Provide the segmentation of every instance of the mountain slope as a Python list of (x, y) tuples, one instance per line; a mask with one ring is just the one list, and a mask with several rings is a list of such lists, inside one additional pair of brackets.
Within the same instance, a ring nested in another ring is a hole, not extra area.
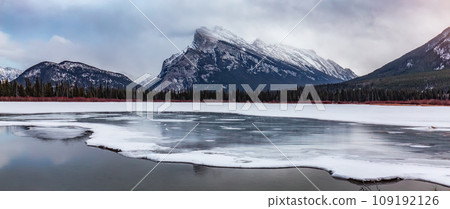
[[(249, 84), (254, 87), (258, 84), (296, 84), (300, 85), (311, 84), (337, 83), (357, 77), (350, 69), (344, 69), (334, 62), (320, 57), (313, 50), (307, 50), (297, 49), (283, 45), (279, 46), (268, 45), (259, 40), (251, 44), (232, 33), (220, 27), (216, 27), (212, 29), (203, 27), (196, 30), (192, 46), (188, 47), (184, 52), (174, 55), (164, 61), (161, 73), (158, 77), (165, 81), (171, 81), (170, 89), (178, 90), (190, 88), (194, 84)], [(257, 64), (262, 60), (261, 64)]]
[(129, 78), (124, 75), (103, 70), (78, 62), (64, 61), (60, 63), (46, 62), (42, 62), (31, 67), (22, 73), (16, 80), (18, 83), (25, 84), (26, 78), (33, 82), (38, 79), (45, 83), (49, 82), (53, 84), (64, 82), (73, 85), (77, 84), (80, 87), (89, 88), (91, 85), (97, 88), (100, 84), (105, 87), (107, 84), (109, 87), (122, 88), (132, 82)]
[(369, 74), (356, 79), (353, 81), (360, 81), (386, 78), (392, 76), (398, 76), (419, 73), (437, 71), (450, 68), (450, 26), (440, 34), (425, 44), (412, 51), (393, 61), (389, 63)]
[(369, 74), (340, 84), (332, 85), (336, 88), (363, 88), (396, 89), (412, 89), (420, 91), (433, 88), (446, 90), (450, 89), (450, 27), (425, 44), (417, 48), (397, 59), (389, 63)]
[(17, 69), (8, 67), (4, 68), (0, 67), (0, 81), (9, 80), (7, 81), (12, 81), (18, 77), (22, 72), (22, 71)]

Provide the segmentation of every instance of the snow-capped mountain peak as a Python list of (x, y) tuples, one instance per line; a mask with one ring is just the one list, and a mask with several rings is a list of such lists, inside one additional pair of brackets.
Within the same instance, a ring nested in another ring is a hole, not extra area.
[(266, 44), (261, 40), (257, 39), (253, 43), (249, 43), (242, 38), (223, 28), (224, 27), (217, 27), (211, 28), (201, 27), (196, 30), (192, 44), (183, 52), (172, 56), (164, 61), (162, 70), (159, 76), (162, 79), (172, 82), (170, 88), (178, 90), (189, 88), (196, 83), (226, 83), (235, 82), (252, 83), (296, 83), (300, 85), (334, 83), (345, 81), (357, 77), (351, 70), (343, 68), (334, 62), (323, 58), (319, 56), (312, 50), (298, 49), (290, 46)]
[(195, 31), (194, 38), (192, 45), (194, 49), (206, 51), (211, 50), (216, 46), (219, 41), (230, 43), (239, 46), (247, 48), (252, 47), (245, 40), (241, 38), (229, 31), (220, 26), (216, 26), (211, 29), (204, 27), (199, 28)]
[(0, 81), (2, 81), (6, 80), (11, 81), (17, 78), (22, 72), (21, 70), (13, 68), (8, 67), (2, 68), (4, 67), (0, 67)]
[(253, 44), (258, 48), (254, 50), (260, 51), (270, 56), (291, 64), (300, 66), (306, 69), (312, 68), (320, 71), (326, 74), (340, 79), (344, 81), (352, 79), (358, 76), (350, 70), (346, 70), (335, 62), (331, 60), (320, 57), (314, 50), (304, 49), (300, 49), (282, 44), (278, 45), (267, 45), (260, 41), (259, 40), (258, 44)]
[(238, 36), (220, 26), (217, 26), (211, 29), (205, 27), (197, 28), (193, 43), (194, 48), (206, 51), (210, 51), (216, 46), (218, 41), (221, 41), (233, 44), (244, 50), (249, 50), (268, 56), (275, 58), (293, 65), (298, 65), (304, 67), (305, 69), (314, 68), (328, 75), (335, 77), (344, 81), (358, 77), (351, 70), (343, 68), (333, 61), (331, 60), (320, 57), (314, 50), (306, 49), (300, 49), (290, 46), (282, 44), (277, 45), (273, 44), (267, 44), (263, 41), (259, 39), (250, 44)]

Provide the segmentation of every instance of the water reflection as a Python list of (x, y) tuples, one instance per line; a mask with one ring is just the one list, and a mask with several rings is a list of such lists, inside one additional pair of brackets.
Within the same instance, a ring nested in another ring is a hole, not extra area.
[[(347, 159), (361, 159), (385, 162), (416, 163), (441, 166), (450, 159), (449, 132), (427, 132), (408, 129), (404, 127), (395, 127), (305, 119), (260, 117), (225, 114), (217, 114), (167, 113), (155, 115), (155, 120), (151, 121), (129, 113), (81, 113), (73, 114), (1, 115), (0, 121), (51, 121), (56, 122), (60, 121), (93, 124), (107, 124), (147, 133), (154, 138), (129, 138), (134, 142), (146, 143), (151, 142), (166, 147), (173, 147), (197, 123), (201, 124), (174, 150), (174, 154), (207, 151), (216, 155), (218, 151), (232, 153), (241, 163), (252, 162), (245, 157), (249, 156), (261, 159), (275, 159), (286, 160), (251, 124), (255, 123), (290, 159), (304, 159), (325, 156), (335, 156)], [(0, 183), (5, 184), (5, 172), (12, 175), (18, 168), (36, 172), (65, 173), (81, 166), (82, 176), (91, 175), (98, 179), (103, 175), (112, 175), (117, 178), (133, 182), (133, 179), (118, 174), (126, 173), (139, 179), (140, 171), (145, 173), (146, 167), (134, 167), (134, 159), (125, 159), (115, 154), (84, 146), (84, 140), (90, 138), (93, 131), (86, 128), (75, 126), (2, 126), (0, 130)], [(215, 185), (214, 180), (221, 178), (220, 185), (215, 189), (226, 188), (227, 182), (237, 179), (232, 175), (237, 175), (244, 187), (235, 186), (232, 188), (247, 188), (250, 181), (256, 184), (250, 188), (262, 188), (299, 189), (298, 185), (289, 185), (285, 181), (282, 186), (265, 182), (263, 187), (254, 186), (260, 181), (272, 181), (269, 179), (278, 179), (285, 175), (287, 179), (299, 179), (296, 169), (266, 169), (242, 170), (214, 168), (197, 165), (179, 166), (175, 164), (161, 170), (161, 176), (154, 178), (178, 178), (178, 174), (187, 178), (182, 183), (192, 188), (211, 188), (192, 185), (186, 181)], [(394, 185), (404, 184), (405, 181), (382, 183), (378, 182), (374, 183), (355, 181), (349, 186), (347, 181), (335, 181), (324, 171), (312, 171), (311, 175), (319, 181), (323, 181), (336, 186), (329, 189), (345, 188), (353, 190), (376, 190)], [(164, 188), (171, 184), (176, 189), (176, 185), (167, 182), (158, 184), (153, 182), (143, 188)], [(121, 166), (128, 166), (129, 171), (123, 169), (117, 174), (104, 174), (108, 172), (118, 172)], [(107, 182), (92, 183), (91, 185), (104, 186)], [(103, 159), (102, 163), (94, 161), (97, 159)], [(115, 189), (127, 188), (110, 186)], [(258, 179), (258, 175), (267, 175)], [(116, 165), (117, 161), (125, 164)], [(99, 167), (95, 169), (91, 163)], [(160, 153), (167, 153), (163, 149)], [(100, 188), (111, 188), (107, 186)]]

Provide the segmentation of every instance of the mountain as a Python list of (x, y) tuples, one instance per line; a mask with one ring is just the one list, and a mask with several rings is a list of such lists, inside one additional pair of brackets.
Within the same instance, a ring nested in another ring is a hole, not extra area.
[(430, 41), (369, 74), (355, 79), (344, 84), (351, 86), (362, 86), (380, 88), (414, 88), (420, 90), (420, 89), (435, 88), (445, 88), (450, 86), (450, 26)]
[[(162, 70), (158, 77), (163, 81), (170, 81), (169, 89), (179, 90), (190, 88), (194, 84), (249, 84), (254, 87), (260, 84), (299, 84), (297, 85), (336, 83), (352, 79), (357, 76), (349, 69), (345, 69), (334, 62), (321, 57), (311, 50), (298, 49), (283, 45), (278, 46), (266, 44), (258, 39), (252, 43), (248, 43), (243, 39), (221, 27), (215, 27), (211, 29), (203, 27), (196, 30), (192, 44), (183, 52), (173, 55), (163, 62)], [(262, 60), (261, 64), (257, 64)]]
[(83, 63), (67, 61), (64, 61), (60, 63), (46, 62), (42, 62), (31, 67), (22, 73), (16, 80), (18, 83), (25, 84), (26, 79), (28, 79), (33, 83), (35, 82), (36, 78), (45, 83), (51, 82), (52, 84), (61, 83), (68, 83), (72, 85), (76, 84), (80, 87), (89, 88), (91, 85), (97, 88), (100, 84), (104, 87), (108, 86), (118, 88), (124, 88), (132, 82), (129, 78), (122, 74), (105, 71)]
[(8, 67), (4, 68), (0, 67), (0, 81), (9, 80), (7, 81), (12, 81), (18, 77), (22, 72), (22, 71), (17, 69)]

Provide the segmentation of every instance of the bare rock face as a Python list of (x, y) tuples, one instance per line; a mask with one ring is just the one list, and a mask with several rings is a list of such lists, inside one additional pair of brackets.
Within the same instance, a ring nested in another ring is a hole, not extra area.
[(249, 84), (254, 87), (260, 84), (297, 84), (301, 86), (308, 84), (321, 84), (336, 83), (352, 79), (358, 77), (349, 69), (344, 69), (333, 61), (324, 59), (311, 50), (304, 50), (282, 45), (283, 46), (268, 45), (258, 39), (252, 43), (248, 43), (243, 39), (221, 27), (216, 27), (212, 29), (203, 27), (196, 30), (192, 44), (184, 52), (173, 55), (164, 61), (162, 70), (159, 76), (162, 80), (172, 82), (168, 89), (177, 90), (181, 90), (191, 88), (193, 84)]

